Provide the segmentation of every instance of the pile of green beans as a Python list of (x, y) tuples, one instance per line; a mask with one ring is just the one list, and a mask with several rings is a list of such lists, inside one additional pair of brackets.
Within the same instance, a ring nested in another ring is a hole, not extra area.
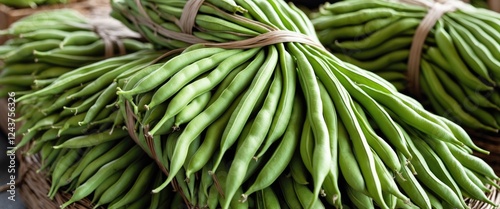
[[(126, 106), (124, 118), (134, 118), (135, 136), (153, 153), (158, 153), (157, 161), (168, 173), (167, 180), (152, 193), (160, 191), (177, 179), (186, 179), (191, 190), (179, 190), (186, 204), (193, 207), (203, 207), (206, 199), (211, 208), (250, 208), (254, 200), (261, 198), (258, 192), (267, 192), (282, 186), (295, 189), (282, 190), (284, 194), (274, 193), (277, 199), (254, 203), (265, 208), (296, 207), (308, 208), (341, 207), (419, 208), (468, 208), (463, 198), (467, 197), (496, 205), (486, 195), (485, 185), (495, 185), (498, 178), (489, 165), (471, 153), (476, 152), (488, 152), (476, 146), (462, 127), (446, 118), (431, 113), (415, 100), (397, 91), (395, 86), (373, 73), (343, 61), (320, 47), (293, 41), (239, 49), (226, 49), (204, 44), (208, 42), (225, 43), (244, 40), (276, 30), (291, 31), (307, 35), (313, 40), (317, 39), (313, 25), (298, 8), (283, 1), (246, 0), (205, 1), (197, 13), (193, 30), (194, 41), (170, 34), (182, 31), (178, 25), (186, 1), (123, 0), (112, 2), (113, 10), (112, 15), (159, 47), (176, 48), (190, 45), (182, 54), (151, 70), (149, 74), (119, 89), (117, 93)], [(204, 185), (202, 192), (195, 186), (202, 183), (207, 171), (212, 177), (211, 185), (215, 185), (222, 198), (211, 201), (211, 189)], [(158, 137), (176, 138), (176, 142), (164, 147), (157, 141)], [(160, 154), (173, 148), (171, 157), (162, 159)], [(187, 121), (183, 115), (185, 110), (192, 115)], [(423, 16), (426, 12), (418, 8), (418, 15)], [(432, 162), (426, 161), (427, 157), (434, 157)]]
[[(20, 119), (25, 121), (18, 133), (24, 134), (17, 148), (32, 144), (28, 153), (40, 153), (53, 180), (50, 197), (62, 188), (72, 193), (72, 198), (60, 207), (65, 208), (84, 197), (92, 198), (96, 205), (111, 208), (131, 207), (160, 208), (185, 206), (191, 208), (433, 208), (468, 208), (465, 197), (496, 205), (486, 195), (489, 186), (499, 186), (494, 182), (499, 178), (488, 164), (472, 153), (476, 152), (489, 153), (475, 145), (463, 128), (448, 119), (431, 113), (415, 100), (397, 91), (395, 86), (373, 73), (343, 61), (324, 49), (318, 42), (314, 28), (308, 17), (292, 4), (274, 0), (241, 0), (205, 1), (195, 19), (194, 39), (185, 39), (188, 35), (169, 37), (170, 32), (181, 31), (176, 23), (187, 1), (114, 0), (112, 15), (155, 45), (156, 50), (143, 50), (127, 55), (107, 59), (87, 65), (61, 75), (48, 85), (17, 98), (19, 105), (42, 111), (29, 111)], [(268, 33), (277, 30), (300, 33), (299, 42), (293, 40), (250, 47), (224, 47), (213, 43), (227, 44)], [(130, 190), (126, 193), (113, 192)]]
[[(16, 135), (21, 136), (21, 141), (17, 143), (16, 150), (27, 146), (26, 155), (40, 155), (41, 167), (38, 171), (48, 175), (51, 180), (51, 187), (47, 194), (50, 199), (58, 199), (59, 192), (77, 191), (75, 198), (88, 196), (101, 182), (114, 172), (115, 181), (121, 176), (121, 170), (105, 165), (124, 155), (129, 157), (122, 160), (127, 166), (134, 163), (144, 152), (129, 136), (128, 132), (122, 129), (124, 120), (120, 116), (116, 105), (105, 105), (116, 98), (116, 89), (119, 76), (125, 77), (139, 69), (162, 58), (165, 52), (152, 50), (152, 45), (139, 41), (134, 33), (123, 33), (120, 39), (124, 45), (124, 55), (120, 57), (116, 45), (113, 57), (106, 56), (105, 43), (90, 24), (90, 19), (80, 15), (77, 10), (63, 9), (35, 13), (16, 22), (1, 32), (13, 37), (0, 46), (0, 81), (3, 96), (15, 94), (17, 120), (23, 124), (16, 130)], [(121, 192), (130, 189), (131, 194), (112, 192), (116, 196), (106, 198), (113, 201), (123, 199), (120, 204), (130, 205), (136, 196), (144, 197), (140, 203), (133, 204), (135, 208), (142, 208), (149, 199), (156, 199), (156, 204), (165, 203), (165, 199), (160, 202), (159, 195), (152, 195), (148, 192), (154, 185), (148, 187), (136, 186), (134, 190), (131, 184), (125, 184)], [(149, 168), (148, 174), (129, 173), (127, 183), (135, 183), (131, 178), (144, 182), (153, 179), (161, 179), (162, 172), (154, 172), (159, 169), (154, 162), (144, 162), (136, 165), (134, 169)], [(116, 32), (125, 31), (123, 25), (107, 25), (101, 21), (100, 29), (110, 26)], [(90, 197), (98, 201), (98, 194), (94, 193)], [(127, 154), (127, 150), (134, 147), (135, 151)], [(97, 172), (102, 167), (110, 167)], [(153, 209), (159, 205), (152, 205)]]
[(123, 206), (130, 208), (165, 208), (164, 204), (169, 204), (171, 191), (167, 189), (161, 193), (151, 194), (150, 190), (160, 185), (165, 177), (165, 175), (147, 153), (130, 136), (126, 128), (125, 120), (120, 113), (116, 88), (123, 85), (134, 75), (147, 66), (164, 62), (176, 53), (166, 53), (165, 51), (141, 50), (126, 55), (109, 58), (74, 69), (59, 76), (49, 85), (17, 98), (17, 103), (21, 117), (16, 120), (23, 122), (16, 134), (23, 135), (14, 150), (29, 146), (24, 155), (40, 155), (41, 165), (39, 171), (47, 175), (51, 180), (51, 187), (47, 194), (49, 198), (53, 199), (62, 192), (72, 192), (72, 197), (62, 208), (85, 198), (90, 198), (96, 207), (105, 205), (111, 208), (119, 208)]
[[(12, 37), (0, 46), (0, 66), (0, 97), (7, 97), (8, 92), (16, 92), (20, 96), (34, 91), (48, 85), (59, 76), (76, 68), (108, 58), (106, 52), (106, 41), (94, 31), (89, 19), (81, 15), (76, 10), (60, 9), (35, 13), (14, 23), (8, 28), (0, 31), (2, 33)], [(125, 54), (152, 48), (151, 44), (136, 40), (137, 36), (130, 32), (118, 38), (123, 44)], [(114, 57), (120, 54), (117, 46), (113, 46)], [(107, 25), (101, 21), (100, 27), (105, 29)], [(113, 25), (113, 31), (120, 28)], [(126, 29), (122, 24), (122, 31)]]
[(425, 39), (421, 57), (418, 82), (420, 86), (419, 90), (422, 95), (416, 95), (408, 85), (408, 68), (407, 64), (410, 54), (410, 49), (417, 27), (427, 12), (423, 7), (381, 0), (368, 1), (364, 0), (355, 0), (331, 4), (327, 3), (321, 6), (318, 11), (310, 15), (320, 40), (334, 55), (343, 60), (375, 73), (393, 84), (399, 91), (417, 98), (435, 113), (445, 117), (470, 130), (496, 135), (500, 127), (500, 51), (500, 14), (486, 9), (469, 6), (467, 10), (459, 9), (453, 12), (447, 12), (437, 22)]
[(64, 207), (84, 198), (91, 200), (93, 204), (88, 206), (95, 208), (120, 208), (124, 206), (128, 208), (147, 209), (169, 208), (168, 206), (171, 201), (172, 189), (167, 189), (159, 193), (153, 194), (149, 191), (159, 185), (166, 176), (159, 168), (154, 161), (149, 160), (144, 151), (127, 135), (126, 131), (119, 137), (105, 133), (107, 140), (94, 146), (86, 145), (74, 146), (70, 148), (60, 148), (54, 149), (53, 146), (66, 140), (84, 139), (91, 140), (98, 134), (81, 135), (77, 133), (65, 134), (59, 138), (43, 142), (39, 152), (42, 162), (42, 166), (37, 172), (48, 173), (47, 177), (51, 180), (51, 187), (47, 194), (49, 199), (60, 199), (60, 193), (72, 193), (71, 198)]

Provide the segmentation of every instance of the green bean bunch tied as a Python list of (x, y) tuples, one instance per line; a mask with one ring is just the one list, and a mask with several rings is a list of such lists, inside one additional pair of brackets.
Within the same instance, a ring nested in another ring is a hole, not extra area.
[(40, 169), (51, 179), (51, 187), (47, 195), (52, 199), (61, 192), (73, 192), (70, 200), (60, 207), (64, 208), (85, 198), (91, 199), (97, 208), (105, 205), (115, 209), (124, 206), (135, 208), (145, 208), (150, 203), (151, 208), (157, 208), (170, 202), (168, 189), (160, 193), (151, 195), (150, 191), (162, 183), (165, 175), (151, 158), (130, 136), (126, 128), (125, 120), (120, 113), (116, 88), (126, 83), (130, 76), (147, 66), (167, 60), (171, 54), (164, 51), (143, 50), (128, 54), (105, 59), (67, 72), (57, 77), (50, 85), (19, 97), (17, 103), (20, 108), (21, 117), (16, 120), (23, 122), (16, 134), (22, 135), (21, 141), (16, 145), (15, 150), (20, 149), (27, 155), (40, 155), (42, 165)]
[[(4, 91), (16, 93), (17, 120), (23, 124), (16, 131), (16, 135), (23, 136), (14, 149), (22, 152), (27, 155), (40, 155), (41, 165), (39, 171), (51, 179), (51, 187), (47, 194), (50, 199), (54, 199), (60, 193), (74, 191), (73, 202), (86, 198), (94, 198), (96, 205), (101, 194), (120, 178), (122, 173), (127, 173), (127, 180), (121, 180), (119, 192), (110, 190), (115, 196), (108, 196), (106, 201), (117, 201), (132, 208), (142, 207), (152, 200), (156, 202), (151, 208), (158, 208), (159, 204), (167, 204), (166, 195), (159, 193), (151, 196), (148, 191), (155, 187), (151, 179), (158, 179), (156, 184), (160, 184), (163, 173), (154, 171), (158, 168), (155, 163), (137, 159), (147, 159), (145, 152), (130, 138), (128, 132), (121, 128), (125, 125), (114, 103), (117, 97), (115, 92), (120, 75), (130, 73), (137, 69), (162, 59), (165, 52), (152, 50), (150, 44), (136, 41), (134, 36), (124, 36), (119, 39), (124, 42), (126, 55), (119, 56), (107, 57), (103, 41), (90, 26), (88, 20), (73, 10), (56, 10), (48, 12), (40, 12), (19, 21), (3, 32), (15, 36), (2, 46), (2, 60), (5, 64), (2, 69), (0, 78)], [(128, 172), (123, 171), (135, 161), (137, 165)], [(107, 185), (96, 188), (108, 178)], [(139, 207), (136, 202), (138, 196), (142, 197)], [(104, 205), (104, 200), (99, 203)]]
[[(464, 4), (456, 10), (444, 14), (433, 27), (425, 38), (423, 46), (417, 73), (410, 72), (407, 64), (410, 56), (410, 50), (419, 25), (428, 11), (422, 7), (398, 2), (356, 0), (331, 4), (327, 3), (321, 6), (318, 11), (310, 16), (321, 42), (336, 56), (342, 60), (373, 72), (390, 82), (401, 92), (419, 98), (435, 113), (445, 117), (470, 130), (488, 133), (496, 133), (500, 127), (500, 92), (498, 88), (500, 81), (500, 14), (489, 10)], [(410, 81), (416, 85), (409, 86)]]
[[(490, 166), (471, 153), (486, 151), (476, 146), (462, 127), (446, 118), (431, 113), (415, 100), (397, 91), (396, 87), (376, 74), (341, 60), (320, 46), (312, 22), (296, 7), (283, 1), (249, 0), (204, 1), (196, 13), (183, 9), (188, 1), (150, 1), (114, 0), (112, 15), (159, 47), (183, 49), (182, 53), (162, 64), (146, 68), (117, 91), (128, 130), (134, 130), (132, 136), (151, 152), (162, 169), (168, 172), (167, 179), (152, 192), (160, 192), (169, 185), (174, 186), (185, 204), (194, 207), (250, 208), (264, 205), (259, 196), (281, 186), (292, 187), (266, 206), (272, 208), (286, 207), (319, 208), (370, 205), (382, 208), (418, 207), (425, 208), (437, 207), (443, 204), (456, 208), (468, 208), (463, 195), (495, 205), (486, 197), (483, 185), (496, 185), (494, 180), (498, 178)], [(431, 164), (423, 160), (423, 152), (434, 154), (435, 163)], [(194, 16), (194, 28), (188, 28), (181, 22)], [(414, 149), (417, 142), (428, 145), (430, 151)], [(173, 138), (172, 142), (159, 140), (164, 137)]]
[[(48, 85), (59, 76), (76, 68), (103, 60), (110, 57), (152, 48), (151, 44), (138, 41), (139, 35), (129, 30), (119, 22), (110, 18), (102, 18), (97, 29), (92, 20), (83, 16), (75, 10), (67, 9), (60, 9), (35, 13), (14, 23), (8, 28), (0, 31), (0, 33), (13, 37), (0, 46), (0, 62), (4, 63), (0, 68), (0, 76), (1, 96), (5, 97), (8, 92), (16, 92), (19, 96)], [(105, 31), (123, 32), (120, 36), (115, 36), (110, 32), (106, 35)], [(111, 38), (116, 38), (112, 42)]]

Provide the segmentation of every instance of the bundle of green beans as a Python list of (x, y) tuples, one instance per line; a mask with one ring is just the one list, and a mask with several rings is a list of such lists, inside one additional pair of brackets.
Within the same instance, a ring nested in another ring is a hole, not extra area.
[(320, 7), (319, 11), (311, 15), (312, 21), (316, 29), (321, 42), (332, 51), (334, 55), (343, 60), (375, 73), (395, 85), (398, 90), (414, 97), (419, 97), (419, 90), (422, 95), (422, 102), (430, 103), (432, 111), (451, 120), (468, 129), (488, 133), (496, 133), (500, 127), (500, 92), (498, 87), (500, 83), (500, 14), (484, 9), (467, 6), (463, 9), (445, 13), (431, 30), (427, 37), (417, 37), (425, 38), (418, 75), (416, 82), (421, 86), (416, 88), (408, 86), (410, 77), (407, 64), (410, 54), (410, 50), (417, 28), (428, 11), (422, 7), (392, 1), (378, 0), (370, 1), (362, 0), (355, 0), (330, 4), (326, 3)]
[[(286, 197), (265, 207), (276, 208), (288, 206), (310, 208), (354, 206), (365, 208), (375, 205), (381, 208), (419, 207), (423, 208), (440, 207), (468, 208), (463, 198), (467, 197), (495, 204), (485, 196), (486, 184), (497, 185), (492, 181), (498, 178), (491, 167), (479, 158), (472, 155), (472, 151), (487, 152), (475, 146), (465, 131), (457, 124), (445, 118), (426, 111), (417, 101), (399, 93), (395, 87), (377, 75), (342, 61), (314, 43), (316, 36), (313, 25), (299, 9), (283, 1), (249, 0), (205, 1), (196, 14), (183, 14), (186, 1), (118, 0), (112, 2), (113, 16), (140, 33), (156, 45), (171, 48), (191, 46), (180, 55), (150, 70), (146, 76), (135, 79), (117, 92), (124, 104), (127, 118), (134, 118), (136, 136), (156, 154), (173, 148), (172, 156), (167, 159), (158, 157), (157, 161), (168, 171), (167, 180), (152, 192), (159, 192), (174, 180), (186, 178), (191, 185), (202, 184), (195, 176), (211, 174), (222, 198), (212, 206), (225, 208), (250, 207), (246, 202), (256, 191), (263, 191), (281, 178), (291, 178), (299, 188), (284, 191)], [(179, 190), (187, 205), (199, 206), (198, 198), (210, 198), (210, 192), (204, 186), (203, 197), (194, 198), (200, 192)], [(284, 38), (278, 34), (284, 31), (303, 34), (307, 36), (284, 34), (295, 38), (262, 45), (267, 40)], [(194, 16), (195, 23), (191, 35), (180, 20)], [(176, 138), (176, 143), (164, 148), (158, 143), (157, 137)], [(258, 39), (257, 44), (244, 44), (252, 38)], [(220, 170), (224, 165), (228, 167), (226, 172)]]
[[(0, 96), (5, 98), (8, 92), (16, 91), (18, 96), (31, 92), (35, 89), (39, 89), (49, 84), (55, 79), (64, 73), (76, 68), (105, 59), (112, 56), (134, 52), (145, 49), (151, 49), (151, 44), (138, 41), (138, 35), (130, 31), (117, 21), (111, 22), (101, 18), (99, 22), (99, 29), (92, 25), (92, 20), (81, 15), (76, 10), (62, 9), (35, 13), (12, 24), (9, 28), (0, 31), (2, 33), (13, 37), (0, 46), (0, 62), (4, 63), (0, 68)], [(98, 34), (105, 31), (111, 31), (115, 33), (124, 32), (119, 36), (109, 38), (116, 38), (112, 41), (106, 37), (114, 34)]]
[[(20, 116), (17, 120), (23, 124), (15, 132), (22, 137), (15, 150), (28, 145), (27, 155), (39, 155), (42, 163), (40, 170), (51, 178), (51, 187), (47, 197), (53, 199), (61, 192), (79, 191), (75, 197), (86, 198), (102, 181), (115, 172), (114, 177), (120, 177), (121, 172), (145, 153), (131, 140), (127, 131), (123, 130), (123, 121), (114, 105), (104, 106), (116, 97), (114, 80), (129, 73), (162, 58), (164, 51), (152, 51), (152, 45), (136, 40), (138, 36), (125, 28), (117, 21), (109, 23), (100, 19), (100, 31), (96, 31), (90, 20), (82, 16), (75, 10), (64, 9), (36, 13), (18, 21), (2, 32), (14, 36), (0, 47), (2, 61), (0, 80), (3, 92), (17, 98), (30, 93), (30, 99), (16, 103), (16, 115)], [(119, 187), (122, 193), (115, 191), (104, 201), (117, 201), (123, 198), (120, 203), (130, 205), (136, 196), (143, 197), (139, 203), (131, 204), (141, 209), (149, 199), (156, 199), (156, 204), (165, 204), (165, 199), (159, 201), (159, 195), (149, 195), (148, 191), (154, 187), (153, 183), (148, 187), (144, 187), (146, 181), (160, 178), (161, 173), (155, 172), (156, 164), (144, 161), (134, 167), (135, 171), (128, 174), (127, 184)], [(106, 42), (97, 32), (121, 33), (111, 42)], [(123, 156), (128, 156), (121, 160), (121, 170), (116, 170), (118, 165), (111, 167), (113, 161)], [(99, 189), (101, 193), (94, 193), (88, 198), (93, 198), (97, 201), (104, 188)], [(134, 173), (139, 169), (148, 168), (149, 172), (144, 174)], [(134, 181), (129, 178), (137, 179), (139, 185), (132, 187)], [(136, 146), (135, 151), (126, 154), (128, 149)], [(102, 171), (96, 172), (100, 167), (108, 167)], [(120, 49), (127, 55), (119, 56)], [(122, 192), (128, 189), (134, 195)], [(119, 48), (118, 42), (123, 43), (123, 48)], [(159, 208), (153, 204), (151, 208)], [(124, 141), (119, 145), (118, 140)], [(108, 48), (110, 43), (115, 44)]]
[(110, 208), (118, 208), (125, 206), (132, 208), (165, 208), (164, 204), (169, 204), (171, 200), (168, 189), (160, 193), (151, 194), (150, 190), (160, 185), (166, 176), (151, 158), (151, 153), (147, 153), (131, 138), (125, 127), (125, 121), (118, 109), (116, 88), (125, 84), (130, 77), (144, 68), (157, 62), (161, 63), (170, 58), (176, 52), (166, 53), (164, 51), (142, 50), (130, 54), (110, 58), (87, 65), (62, 74), (56, 78), (50, 85), (20, 97), (17, 101), (21, 117), (17, 119), (23, 123), (16, 133), (22, 135), (22, 139), (16, 146), (15, 151), (29, 144), (29, 149), (23, 154), (32, 155), (38, 154), (41, 159), (41, 170), (51, 179), (51, 187), (48, 193), (49, 198), (54, 198), (61, 192), (72, 192), (72, 197), (63, 208), (81, 199), (88, 198), (95, 204), (95, 208), (106, 205)]

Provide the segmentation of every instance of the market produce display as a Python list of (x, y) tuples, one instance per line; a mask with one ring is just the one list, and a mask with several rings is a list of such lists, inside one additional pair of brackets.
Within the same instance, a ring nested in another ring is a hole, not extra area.
[[(29, 99), (20, 102), (25, 109), (21, 110), (21, 121), (25, 122), (19, 132), (25, 134), (16, 147), (22, 147), (29, 143), (30, 147), (26, 154), (39, 154), (42, 162), (41, 172), (48, 172), (52, 182), (48, 197), (53, 198), (65, 186), (63, 191), (74, 191), (70, 204), (81, 199), (85, 198), (91, 194), (96, 206), (107, 204), (109, 208), (117, 208), (126, 205), (132, 208), (143, 208), (151, 204), (151, 208), (160, 208), (167, 203), (169, 190), (154, 195), (149, 192), (155, 185), (160, 183), (164, 175), (154, 161), (150, 160), (152, 156), (148, 157), (141, 147), (135, 142), (123, 128), (125, 126), (124, 119), (112, 103), (117, 97), (115, 90), (119, 82), (124, 82), (130, 76), (144, 67), (168, 57), (171, 53), (144, 49), (131, 54), (110, 58), (75, 69), (58, 77), (46, 87), (26, 95)], [(32, 111), (35, 107), (38, 111)]]
[(84, 198), (92, 199), (95, 207), (122, 208), (255, 208), (469, 208), (464, 198), (474, 199), (493, 205), (498, 205), (486, 196), (490, 186), (500, 187), (495, 181), (499, 178), (488, 164), (472, 153), (489, 153), (476, 145), (462, 127), (446, 118), (427, 111), (418, 101), (398, 92), (395, 86), (374, 73), (343, 61), (326, 50), (320, 43), (312, 23), (302, 11), (284, 1), (248, 0), (167, 1), (147, 0), (113, 0), (111, 15), (152, 43), (155, 47), (90, 63), (59, 75), (46, 85), (16, 97), (24, 123), (18, 133), (25, 135), (16, 147), (31, 146), (27, 154), (40, 154), (42, 161), (42, 168), (52, 180), (51, 198), (58, 192), (72, 192), (72, 198), (60, 207), (65, 208)]
[[(415, 98), (420, 98), (422, 102), (430, 102), (433, 112), (448, 118), (468, 129), (490, 133), (496, 133), (500, 127), (500, 92), (498, 87), (500, 83), (500, 14), (486, 9), (472, 7), (457, 1), (448, 1), (444, 4), (427, 1), (418, 1), (414, 4), (380, 0), (369, 1), (363, 0), (354, 0), (322, 5), (317, 13), (311, 14), (313, 24), (317, 31), (320, 41), (339, 58), (362, 68), (373, 72), (389, 81), (402, 91)], [(430, 16), (434, 17), (440, 11), (446, 11), (433, 26)], [(430, 30), (427, 36), (424, 27)], [(421, 39), (422, 45), (415, 44)], [(420, 3), (425, 5), (414, 5)]]
[(151, 48), (151, 44), (138, 41), (138, 35), (126, 30), (125, 26), (100, 18), (98, 25), (91, 20), (83, 16), (76, 11), (68, 9), (50, 11), (39, 12), (18, 21), (5, 30), (0, 30), (0, 34), (12, 36), (7, 42), (0, 46), (0, 60), (4, 63), (0, 67), (0, 97), (5, 98), (8, 92), (15, 91), (18, 96), (29, 93), (48, 85), (61, 75), (79, 67), (112, 57)]
[[(121, 127), (124, 125), (117, 112), (117, 108), (103, 106), (107, 101), (114, 99), (116, 86), (106, 80), (111, 81), (122, 72), (130, 72), (158, 59), (163, 58), (164, 52), (152, 50), (151, 44), (135, 40), (139, 37), (116, 22), (109, 22), (100, 17), (98, 27), (89, 19), (70, 9), (62, 9), (36, 13), (18, 21), (2, 32), (14, 37), (1, 46), (1, 59), (2, 63), (0, 77), (2, 97), (18, 97), (29, 93), (43, 94), (42, 88), (47, 86), (54, 87), (45, 97), (37, 97), (21, 105), (16, 109), (21, 116), (18, 120), (24, 123), (17, 134), (25, 134), (17, 147), (30, 146), (27, 155), (40, 154), (41, 164), (40, 172), (49, 174), (52, 184), (47, 197), (53, 199), (61, 190), (72, 191), (82, 184), (97, 186), (111, 174), (116, 177), (145, 153), (141, 150)], [(131, 178), (143, 181), (162, 177), (161, 172), (155, 172), (158, 168), (154, 162), (138, 161), (129, 173), (127, 183), (134, 182)], [(128, 190), (137, 194), (138, 188), (132, 189), (129, 184), (121, 186), (122, 191), (110, 192), (99, 204), (108, 204), (112, 201), (121, 199), (126, 193), (119, 193)], [(140, 194), (143, 199), (134, 205), (138, 208), (143, 208), (150, 197), (160, 203), (158, 195), (151, 195), (145, 192)], [(105, 137), (109, 143), (95, 142), (96, 137)], [(150, 170), (143, 174), (135, 173), (142, 168)], [(119, 204), (130, 204), (128, 197)], [(94, 193), (95, 203), (98, 203), (98, 193)], [(119, 158), (129, 151), (128, 158)], [(94, 85), (84, 85), (95, 79)], [(118, 165), (112, 166), (115, 160), (122, 163)], [(52, 147), (66, 141), (58, 148)], [(110, 167), (97, 172), (102, 167)], [(108, 188), (101, 186), (100, 191)], [(104, 92), (101, 88), (109, 89)]]

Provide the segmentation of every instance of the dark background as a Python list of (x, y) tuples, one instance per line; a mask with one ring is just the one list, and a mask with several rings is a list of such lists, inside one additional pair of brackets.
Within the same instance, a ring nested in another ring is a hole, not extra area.
[(310, 9), (314, 9), (318, 7), (320, 5), (326, 3), (324, 2), (328, 2), (332, 3), (337, 1), (331, 0), (330, 1), (324, 0), (288, 0), (286, 1), (291, 2), (298, 6), (304, 6), (309, 8)]

